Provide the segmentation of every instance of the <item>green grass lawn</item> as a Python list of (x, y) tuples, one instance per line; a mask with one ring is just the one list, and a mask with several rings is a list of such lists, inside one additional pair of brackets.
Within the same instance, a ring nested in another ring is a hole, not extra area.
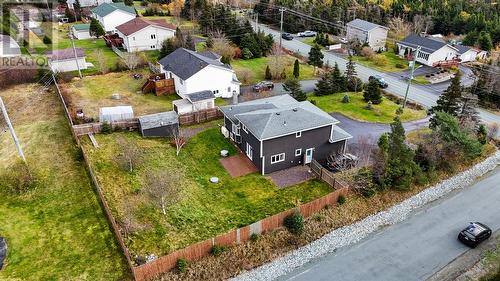
[(413, 82), (417, 84), (423, 85), (427, 85), (431, 83), (424, 77), (426, 76), (416, 76), (412, 79), (412, 83)]
[[(232, 61), (231, 60), (231, 64), (241, 82), (246, 85), (255, 83), (262, 80), (265, 80), (265, 70), (268, 63), (270, 59), (269, 57), (262, 57), (246, 60), (240, 59)], [(314, 67), (305, 63), (300, 63), (300, 80), (315, 79), (314, 71)], [(291, 77), (293, 74), (293, 66), (295, 59), (294, 57), (289, 55), (285, 55), (287, 77)], [(243, 81), (242, 77), (242, 73), (246, 70), (250, 72), (251, 76), (247, 81)]]
[[(87, 117), (93, 117), (98, 119), (100, 107), (108, 106), (129, 105), (133, 107), (136, 116), (167, 111), (172, 110), (172, 101), (181, 98), (175, 94), (162, 96), (157, 96), (151, 93), (145, 95), (141, 91), (141, 87), (145, 82), (150, 73), (147, 69), (104, 74), (86, 77), (82, 80), (75, 80), (69, 83), (62, 84), (62, 88), (67, 91), (70, 101), (70, 108), (75, 109), (83, 109), (84, 113)], [(131, 76), (135, 73), (142, 73), (144, 78), (136, 80)], [(115, 100), (111, 98), (114, 93), (120, 94), (121, 100)]]
[[(132, 209), (138, 228), (126, 241), (131, 253), (142, 255), (154, 253), (161, 255), (259, 220), (265, 217), (293, 207), (299, 202), (304, 203), (331, 192), (331, 188), (319, 181), (314, 180), (280, 190), (268, 179), (256, 173), (232, 179), (219, 162), (219, 151), (226, 148), (233, 156), (238, 150), (226, 139), (221, 134), (217, 127), (202, 132), (190, 139), (178, 157), (167, 139), (144, 139), (137, 133), (124, 132), (105, 135), (96, 135), (100, 148), (96, 149), (92, 147), (89, 141), (85, 140), (85, 148), (89, 153), (93, 167), (105, 193), (108, 201), (119, 222), (123, 221), (125, 204)], [(160, 209), (152, 206), (141, 190), (146, 179), (152, 170), (160, 170), (166, 173), (182, 175), (182, 199), (168, 209), (167, 214), (163, 215)], [(116, 157), (120, 152), (124, 144), (138, 148), (141, 152), (142, 160), (132, 173), (128, 172), (116, 161)], [(211, 184), (208, 179), (216, 175), (221, 181), (217, 184)]]
[(311, 46), (314, 46), (315, 44), (314, 39), (315, 41), (315, 37), (306, 37), (299, 40), (302, 41), (302, 42)]
[[(9, 192), (0, 178), (0, 235), (6, 238), (8, 247), (6, 263), (0, 273), (0, 280), (125, 280), (130, 279), (126, 263), (102, 210), (83, 164), (75, 157), (77, 150), (56, 94), (39, 92), (40, 85), (29, 85), (25, 84), (2, 90), (0, 93), (6, 105), (32, 172), (39, 182), (35, 190), (19, 195)], [(18, 158), (11, 137), (8, 133), (0, 133), (0, 174), (7, 172)]]
[[(374, 61), (362, 56), (353, 56), (353, 60), (358, 63), (377, 70), (387, 72), (399, 72), (404, 70), (408, 68), (408, 63), (405, 59), (401, 58), (395, 54), (391, 51), (390, 51), (380, 53), (386, 58), (387, 62), (385, 65), (377, 65)], [(398, 64), (404, 66), (401, 68), (396, 67)]]
[[(324, 96), (319, 96), (309, 95), (308, 100), (314, 100), (317, 106), (328, 113), (337, 112), (353, 119), (369, 122), (386, 123), (391, 123), (396, 115), (396, 110), (401, 106), (383, 97), (382, 103), (377, 105), (373, 105), (371, 111), (365, 108), (367, 103), (364, 101), (362, 92), (355, 93), (351, 92), (347, 93), (340, 93)], [(426, 114), (425, 110), (417, 110), (406, 108), (400, 118), (403, 121), (415, 120), (425, 118)], [(350, 103), (342, 103), (342, 97), (347, 94), (350, 99)]]

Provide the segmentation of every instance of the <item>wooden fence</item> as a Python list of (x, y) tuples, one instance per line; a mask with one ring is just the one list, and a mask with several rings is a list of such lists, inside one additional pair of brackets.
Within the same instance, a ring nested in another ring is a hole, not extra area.
[(203, 110), (181, 115), (179, 117), (179, 124), (182, 125), (189, 125), (201, 123), (221, 118), (224, 115), (217, 108), (213, 108), (211, 109)]
[(346, 195), (348, 191), (348, 187), (343, 187), (322, 197), (302, 205), (297, 208), (290, 209), (269, 217), (263, 219), (252, 224), (236, 229), (224, 234), (194, 244), (161, 257), (153, 261), (139, 266), (133, 267), (133, 273), (136, 280), (143, 281), (151, 279), (174, 268), (178, 259), (182, 258), (193, 261), (209, 255), (211, 249), (214, 245), (227, 246), (243, 242), (248, 241), (253, 233), (260, 234), (273, 230), (282, 226), (285, 218), (296, 210), (300, 211), (304, 217), (308, 217), (318, 212), (328, 205), (332, 205), (336, 203), (339, 196)]
[(325, 168), (318, 162), (314, 159), (313, 159), (310, 164), (311, 170), (315, 173), (317, 177), (331, 186), (332, 188), (337, 189), (347, 187), (347, 184), (335, 178), (334, 174)]

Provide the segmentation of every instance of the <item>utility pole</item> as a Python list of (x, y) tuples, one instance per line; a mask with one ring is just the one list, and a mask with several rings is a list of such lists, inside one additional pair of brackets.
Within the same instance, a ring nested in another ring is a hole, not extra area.
[(72, 37), (74, 37), (72, 32), (70, 32), (70, 37), (74, 54), (75, 58), (75, 60), (78, 70), (80, 79), (84, 78), (82, 76), (82, 75), (78, 60), (78, 57), (74, 42), (74, 38)]
[(281, 50), (282, 46), (282, 42), (283, 26), (283, 15), (285, 10), (284, 8), (280, 8), (280, 39), (279, 44)]
[(411, 68), (407, 86), (403, 103), (402, 108), (405, 108), (406, 103), (409, 92), (410, 86), (411, 86), (411, 82), (413, 78), (414, 69), (415, 67), (416, 59), (421, 48), (421, 46), (417, 46), (413, 59), (411, 63)]
[(19, 143), (18, 139), (16, 135), (13, 127), (9, 118), (7, 111), (3, 102), (2, 98), (0, 96), (0, 107), (11, 134), (11, 135), (13, 139), (19, 155), (24, 162), (26, 163), (26, 160), (22, 149)]

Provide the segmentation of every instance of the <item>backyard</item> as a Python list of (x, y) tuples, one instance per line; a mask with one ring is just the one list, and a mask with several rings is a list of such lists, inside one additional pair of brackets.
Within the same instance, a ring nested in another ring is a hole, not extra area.
[[(127, 222), (134, 221), (135, 228), (125, 240), (133, 256), (151, 254), (162, 255), (235, 228), (250, 224), (265, 217), (293, 207), (300, 203), (304, 203), (333, 191), (330, 187), (319, 181), (313, 180), (283, 189), (279, 189), (267, 178), (255, 173), (235, 178), (230, 177), (219, 161), (219, 151), (226, 148), (231, 156), (238, 153), (237, 149), (221, 135), (218, 128), (212, 128), (199, 133), (189, 140), (178, 156), (169, 141), (165, 139), (144, 139), (138, 133), (125, 132), (95, 135), (100, 148), (94, 148), (88, 139), (84, 137), (84, 146), (90, 157), (92, 164), (112, 211), (122, 226)], [(177, 174), (181, 179), (182, 195), (178, 201), (167, 208), (165, 216), (160, 209), (153, 206), (145, 190), (147, 180), (153, 171), (162, 171), (167, 178)], [(140, 158), (134, 169), (131, 173), (120, 164), (119, 156), (131, 149), (139, 151)], [(219, 178), (219, 183), (215, 184), (208, 182), (213, 175)]]
[(373, 58), (369, 58), (361, 56), (353, 56), (353, 60), (358, 63), (368, 67), (373, 68), (380, 71), (387, 72), (399, 72), (404, 70), (408, 68), (408, 62), (391, 51), (387, 51), (380, 54), (375, 53), (375, 58), (378, 54), (382, 56), (382, 62), (377, 61), (377, 59)]
[(59, 100), (54, 92), (44, 92), (39, 85), (27, 84), (2, 90), (0, 94), (3, 98), (25, 153), (31, 172), (36, 178), (36, 187), (24, 193), (13, 193), (9, 184), (4, 181), (3, 174), (14, 172), (12, 165), (18, 161), (16, 150), (8, 131), (0, 131), (0, 214), (0, 235), (4, 236), (8, 245), (6, 264), (0, 273), (0, 280), (129, 280), (128, 268), (104, 215), (73, 140)]
[[(382, 96), (382, 103), (377, 105), (373, 104), (371, 109), (366, 108), (367, 104), (363, 97), (363, 93), (347, 92), (349, 93), (339, 93), (323, 96), (308, 95), (308, 100), (313, 101), (320, 108), (328, 113), (337, 112), (342, 114), (350, 118), (362, 121), (381, 123), (391, 123), (396, 115), (396, 110), (401, 106)], [(425, 110), (418, 110), (406, 108), (400, 116), (401, 121), (410, 121), (425, 118), (426, 114)], [(342, 100), (345, 94), (349, 97), (349, 103), (343, 103)]]
[[(136, 116), (173, 110), (172, 109), (172, 101), (180, 98), (175, 94), (163, 96), (157, 96), (151, 93), (145, 94), (141, 93), (141, 88), (150, 72), (147, 68), (142, 70), (128, 71), (91, 76), (86, 77), (82, 80), (76, 79), (68, 83), (61, 84), (63, 91), (71, 110), (82, 109), (86, 117), (99, 118), (99, 107), (126, 105), (131, 105)], [(143, 79), (134, 79), (132, 75), (135, 73), (139, 73), (143, 75)], [(112, 99), (112, 94), (120, 94), (119, 100)]]
[[(235, 71), (240, 81), (244, 84), (253, 84), (257, 82), (265, 79), (265, 74), (266, 66), (268, 65), (271, 58), (269, 57), (260, 57), (262, 58), (257, 58), (245, 60), (241, 59), (231, 61), (231, 65)], [(300, 62), (300, 74), (299, 79), (302, 80), (315, 79), (314, 71), (314, 67), (305, 63)], [(285, 63), (287, 77), (293, 77), (293, 66), (295, 59), (294, 57), (289, 55), (285, 55), (286, 65)], [(251, 73), (245, 82), (244, 76), (246, 76), (246, 71)]]

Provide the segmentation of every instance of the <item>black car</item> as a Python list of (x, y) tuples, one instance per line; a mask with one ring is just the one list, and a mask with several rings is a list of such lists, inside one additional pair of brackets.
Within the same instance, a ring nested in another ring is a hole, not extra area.
[(286, 40), (293, 40), (293, 36), (289, 33), (282, 33), (281, 37)]
[(378, 75), (374, 75), (376, 76), (371, 76), (369, 77), (369, 81), (372, 80), (376, 80), (379, 84), (380, 88), (387, 88), (388, 86), (387, 82), (385, 82), (384, 78)]
[(258, 92), (267, 90), (271, 90), (275, 87), (274, 86), (273, 82), (269, 81), (262, 81), (253, 86), (253, 90)]
[(470, 247), (474, 248), (483, 241), (489, 238), (492, 232), (490, 228), (483, 224), (478, 222), (471, 222), (466, 228), (459, 233), (458, 238), (461, 242)]

